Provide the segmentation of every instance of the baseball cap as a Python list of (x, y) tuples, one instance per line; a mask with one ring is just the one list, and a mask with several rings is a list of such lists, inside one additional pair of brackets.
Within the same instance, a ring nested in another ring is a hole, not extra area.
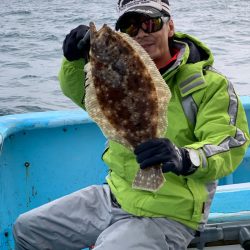
[(169, 1), (167, 0), (118, 0), (117, 7), (118, 12), (119, 16), (115, 26), (116, 30), (118, 30), (120, 26), (120, 24), (123, 18), (127, 15), (133, 13), (143, 14), (152, 17), (167, 16), (171, 16), (170, 11)]

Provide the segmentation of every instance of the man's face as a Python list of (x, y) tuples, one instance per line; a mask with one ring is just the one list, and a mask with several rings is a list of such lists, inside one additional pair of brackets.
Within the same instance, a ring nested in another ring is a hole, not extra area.
[(170, 52), (169, 49), (169, 45), (168, 41), (169, 37), (173, 36), (173, 30), (174, 28), (172, 20), (169, 21), (163, 25), (162, 29), (156, 32), (152, 33), (145, 33), (141, 28), (139, 31), (137, 35), (133, 37), (147, 52), (154, 61), (156, 60), (157, 61), (169, 54), (170, 58), (171, 58)]
[[(132, 15), (127, 17), (126, 22), (124, 26), (129, 28), (121, 28), (121, 31), (128, 33), (135, 40), (143, 47), (154, 61), (157, 67), (160, 68), (164, 66), (167, 61), (171, 58), (169, 47), (169, 37), (172, 37), (174, 34), (174, 25), (172, 20), (167, 18), (160, 18), (160, 20), (163, 20), (163, 26), (158, 26), (159, 22), (151, 22), (146, 20), (150, 20), (144, 16), (138, 15)], [(151, 27), (160, 27), (159, 31), (151, 32)], [(139, 29), (135, 27), (140, 27)]]

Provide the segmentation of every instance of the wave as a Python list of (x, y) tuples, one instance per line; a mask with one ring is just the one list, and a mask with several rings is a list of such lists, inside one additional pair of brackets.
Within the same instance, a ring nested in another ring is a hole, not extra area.
[(1, 14), (0, 15), (0, 16), (4, 17), (6, 16), (21, 15), (26, 15), (24, 16), (29, 15), (30, 15), (33, 13), (29, 10), (15, 10), (11, 11), (5, 12)]

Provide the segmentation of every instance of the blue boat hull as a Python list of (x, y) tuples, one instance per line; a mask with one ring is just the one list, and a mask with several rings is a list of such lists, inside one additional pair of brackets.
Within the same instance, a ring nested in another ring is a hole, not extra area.
[[(100, 158), (104, 149), (106, 140), (99, 128), (91, 121), (86, 113), (81, 110), (58, 111), (12, 115), (0, 117), (0, 250), (13, 249), (13, 240), (11, 231), (14, 222), (18, 215), (29, 210), (62, 196), (92, 184), (100, 184), (104, 182), (107, 174), (107, 168)], [(250, 149), (249, 148), (246, 156), (238, 169), (231, 175), (220, 180), (220, 185), (224, 185), (250, 182)], [(212, 206), (211, 223), (216, 223), (214, 215), (219, 213), (223, 215), (227, 214), (227, 209), (223, 210), (223, 199), (229, 199), (218, 191)], [(250, 123), (250, 97), (241, 97), (243, 103)], [(250, 212), (250, 203), (243, 208)], [(222, 222), (218, 216), (217, 221)]]

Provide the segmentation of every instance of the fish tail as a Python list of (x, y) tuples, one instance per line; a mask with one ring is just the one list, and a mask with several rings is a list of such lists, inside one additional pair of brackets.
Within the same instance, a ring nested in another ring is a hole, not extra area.
[(159, 190), (163, 185), (166, 180), (162, 172), (162, 169), (160, 165), (156, 166), (149, 167), (145, 169), (140, 169), (137, 174), (133, 182), (132, 186), (134, 189), (138, 189), (155, 192)]

